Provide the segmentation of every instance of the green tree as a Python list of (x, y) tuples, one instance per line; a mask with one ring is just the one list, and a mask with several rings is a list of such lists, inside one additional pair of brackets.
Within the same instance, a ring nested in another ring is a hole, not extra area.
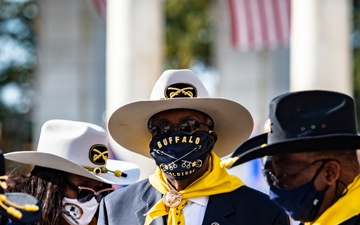
[(188, 68), (197, 61), (199, 61), (208, 66), (210, 62), (210, 46), (213, 36), (211, 4), (212, 0), (165, 0), (166, 18), (166, 46), (165, 53), (166, 57), (165, 68)]
[(36, 52), (34, 36), (35, 36), (32, 28), (34, 19), (37, 14), (37, 6), (33, 0), (0, 0), (0, 149), (4, 152), (16, 150), (27, 149), (27, 144), (31, 143), (32, 136), (31, 131), (32, 89), (33, 75), (36, 64)]

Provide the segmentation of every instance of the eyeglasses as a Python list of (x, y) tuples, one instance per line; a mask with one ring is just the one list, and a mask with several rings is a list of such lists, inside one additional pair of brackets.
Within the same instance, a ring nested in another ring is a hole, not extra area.
[[(330, 161), (338, 161), (334, 159), (321, 159), (313, 162), (299, 170), (298, 172), (290, 174), (284, 174), (281, 178), (277, 178), (275, 173), (273, 169), (272, 168), (270, 169), (265, 168), (263, 171), (263, 173), (266, 179), (267, 183), (271, 186), (276, 186), (280, 188), (286, 188), (287, 186), (287, 182), (286, 182), (289, 178), (298, 176), (300, 174), (307, 169), (316, 164), (319, 162), (322, 162), (321, 166), (318, 169), (316, 173), (316, 175), (318, 174), (326, 163)], [(269, 162), (268, 162), (269, 163), (268, 165), (272, 164)], [(268, 166), (271, 167), (273, 166)]]
[(78, 201), (83, 203), (89, 201), (94, 197), (99, 204), (101, 200), (104, 197), (115, 190), (114, 188), (106, 188), (96, 192), (96, 191), (91, 188), (88, 187), (78, 186), (71, 182), (72, 181), (67, 180), (67, 184), (72, 188), (77, 191), (77, 199)]
[(153, 135), (153, 136), (157, 135), (161, 135), (168, 134), (172, 131), (173, 131), (175, 127), (176, 127), (178, 131), (180, 131), (188, 133), (192, 133), (198, 130), (202, 124), (203, 125), (209, 127), (211, 130), (211, 126), (205, 123), (203, 123), (193, 119), (188, 119), (190, 120), (184, 120), (182, 121), (178, 124), (172, 124), (164, 122), (159, 123), (153, 126), (149, 124), (149, 130)]

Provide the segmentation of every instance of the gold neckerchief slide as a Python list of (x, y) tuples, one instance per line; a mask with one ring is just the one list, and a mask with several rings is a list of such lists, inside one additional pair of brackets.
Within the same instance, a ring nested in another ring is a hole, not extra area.
[(155, 173), (149, 177), (150, 184), (165, 196), (160, 200), (144, 215), (146, 216), (145, 225), (149, 225), (152, 221), (154, 219), (158, 217), (168, 215), (167, 225), (184, 225), (184, 216), (182, 210), (187, 203), (187, 199), (203, 196), (209, 196), (233, 191), (242, 186), (245, 185), (238, 177), (228, 174), (225, 168), (220, 167), (220, 158), (212, 151), (210, 152), (209, 170), (205, 172), (203, 176), (196, 180), (185, 189), (180, 191), (173, 190), (167, 181), (166, 176), (158, 167)]

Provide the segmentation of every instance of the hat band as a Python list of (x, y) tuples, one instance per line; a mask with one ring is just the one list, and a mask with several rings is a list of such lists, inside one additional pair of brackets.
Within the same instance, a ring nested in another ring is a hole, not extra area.
[(122, 177), (126, 178), (127, 176), (127, 174), (119, 170), (115, 170), (115, 171), (110, 170), (105, 167), (96, 167), (84, 166), (82, 167), (86, 169), (86, 170), (91, 171), (96, 175), (98, 175), (102, 173), (106, 173), (110, 172), (114, 174), (117, 177)]

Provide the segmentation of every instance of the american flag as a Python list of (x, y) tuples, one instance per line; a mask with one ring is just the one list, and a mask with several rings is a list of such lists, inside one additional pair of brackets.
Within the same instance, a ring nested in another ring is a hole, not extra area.
[(291, 0), (228, 0), (228, 4), (230, 11), (231, 34), (232, 44), (235, 48), (243, 51), (254, 50), (272, 49), (289, 45), (290, 37), (290, 9)]

